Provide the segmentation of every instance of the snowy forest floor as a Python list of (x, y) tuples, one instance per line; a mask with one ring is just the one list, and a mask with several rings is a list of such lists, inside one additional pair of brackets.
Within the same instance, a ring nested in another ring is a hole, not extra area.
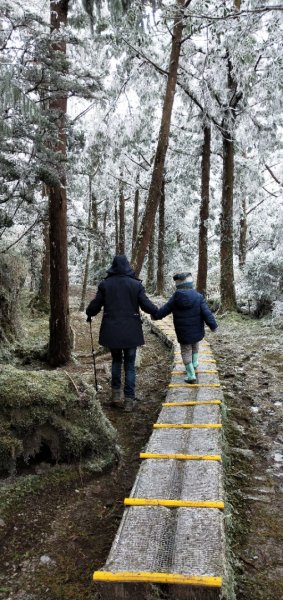
[[(108, 554), (123, 511), (123, 498), (129, 494), (139, 466), (139, 452), (146, 444), (166, 393), (166, 386), (170, 375), (171, 357), (169, 350), (145, 328), (146, 344), (141, 351), (141, 364), (138, 370), (138, 385), (137, 394), (141, 399), (135, 412), (129, 415), (109, 406), (111, 360), (109, 355), (100, 356), (97, 360), (100, 402), (117, 431), (121, 455), (116, 465), (108, 472), (92, 476), (77, 466), (51, 467), (43, 461), (30, 471), (11, 481), (2, 480), (1, 486), (13, 484), (20, 491), (13, 498), (8, 517), (0, 527), (0, 543), (3, 549), (0, 560), (0, 600), (94, 600), (96, 596), (91, 578), (93, 570), (101, 568)], [(282, 468), (283, 464), (282, 397), (283, 363), (281, 333), (265, 322), (234, 316), (220, 319), (220, 334), (208, 334), (207, 338), (212, 345), (224, 389), (227, 409), (224, 419), (227, 444), (225, 461), (227, 494), (231, 507), (232, 519), (227, 518), (231, 545), (231, 556), (235, 575), (237, 600), (283, 600), (283, 573), (282, 552), (283, 524), (282, 509), (283, 491)], [(64, 368), (70, 373), (79, 372), (91, 377), (93, 366), (91, 361), (89, 332), (83, 315), (75, 310), (80, 300), (72, 291), (72, 324), (75, 334), (75, 353), (78, 360)], [(92, 321), (96, 348), (100, 318)], [(35, 322), (32, 326), (35, 336), (38, 329)]]

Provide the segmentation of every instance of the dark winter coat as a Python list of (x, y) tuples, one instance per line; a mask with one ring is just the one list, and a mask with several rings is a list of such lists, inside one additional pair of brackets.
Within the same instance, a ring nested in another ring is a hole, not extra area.
[(139, 306), (145, 312), (155, 316), (158, 309), (149, 299), (146, 295), (144, 288), (140, 280), (136, 278), (135, 274), (125, 256), (116, 256), (113, 261), (112, 266), (107, 272), (108, 276), (99, 284), (96, 296), (90, 303), (86, 310), (87, 316), (94, 316), (98, 314), (103, 306), (104, 309), (99, 338), (99, 343), (109, 348), (133, 348), (144, 344), (144, 340), (142, 328), (142, 322), (139, 310)]
[(161, 319), (173, 312), (173, 316), (174, 326), (179, 344), (192, 344), (201, 341), (204, 336), (204, 324), (206, 323), (213, 332), (217, 327), (216, 320), (208, 307), (202, 295), (193, 289), (186, 289), (178, 288), (177, 290), (165, 305), (158, 310), (157, 319)]

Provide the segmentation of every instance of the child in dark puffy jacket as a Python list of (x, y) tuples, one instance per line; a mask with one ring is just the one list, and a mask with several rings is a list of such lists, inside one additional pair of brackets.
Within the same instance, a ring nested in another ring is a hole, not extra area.
[(154, 321), (161, 319), (173, 312), (173, 320), (177, 338), (180, 344), (182, 359), (186, 369), (187, 374), (185, 381), (192, 384), (196, 382), (195, 370), (198, 366), (198, 356), (199, 342), (205, 337), (204, 324), (208, 325), (211, 331), (216, 331), (218, 325), (212, 313), (206, 303), (202, 295), (193, 289), (193, 281), (191, 273), (179, 273), (173, 276), (176, 286), (176, 291), (165, 305), (159, 309), (157, 313), (154, 317)]

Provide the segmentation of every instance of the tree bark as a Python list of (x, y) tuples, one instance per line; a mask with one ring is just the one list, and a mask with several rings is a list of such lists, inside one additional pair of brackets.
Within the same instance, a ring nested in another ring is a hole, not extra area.
[(234, 174), (234, 144), (233, 139), (230, 139), (230, 132), (226, 129), (223, 139), (223, 171), (222, 194), (222, 210), (220, 222), (221, 231), (220, 248), (220, 278), (221, 306), (222, 310), (234, 310), (236, 307), (236, 301), (234, 283), (233, 250), (233, 196)]
[[(93, 235), (93, 246), (91, 243), (91, 249), (93, 253), (93, 270), (95, 274), (97, 266), (99, 264), (100, 253), (98, 246), (98, 224), (99, 220), (98, 209), (98, 205), (96, 196), (92, 190), (91, 199), (91, 228)], [(92, 279), (93, 285), (97, 285), (97, 278), (92, 272)]]
[(133, 267), (136, 273), (139, 274), (143, 263), (144, 258), (151, 236), (155, 217), (161, 194), (161, 190), (164, 167), (168, 145), (173, 104), (176, 87), (178, 67), (180, 55), (183, 27), (184, 29), (183, 13), (182, 9), (186, 3), (186, 7), (190, 2), (183, 0), (178, 0), (177, 2), (172, 35), (172, 40), (168, 76), (163, 106), (161, 122), (151, 181), (149, 191), (148, 197), (138, 237), (135, 244), (133, 255)]
[(155, 256), (155, 225), (153, 228), (151, 237), (149, 245), (148, 254), (147, 275), (147, 289), (149, 293), (153, 293), (155, 288), (154, 274), (155, 268), (154, 270)]
[[(236, 309), (236, 301), (234, 279), (233, 252), (234, 238), (233, 223), (234, 163), (234, 128), (236, 116), (236, 107), (243, 94), (237, 92), (237, 81), (233, 73), (233, 67), (231, 57), (227, 51), (227, 84), (229, 95), (229, 103), (225, 110), (222, 126), (223, 146), (223, 174), (222, 197), (222, 210), (220, 222), (221, 229), (220, 240), (220, 284), (221, 306), (223, 311)], [(234, 8), (239, 11), (241, 7), (241, 0), (234, 0)]]
[(115, 254), (118, 255), (119, 253), (119, 228), (118, 217), (118, 213), (117, 204), (115, 200)]
[(89, 269), (90, 256), (91, 248), (91, 222), (92, 220), (94, 225), (96, 223), (97, 213), (95, 217), (95, 210), (93, 206), (94, 204), (96, 206), (95, 198), (92, 192), (92, 181), (89, 175), (89, 200), (88, 223), (88, 233), (87, 250), (86, 254), (84, 272), (82, 288), (81, 299), (79, 309), (80, 311), (84, 311), (85, 307), (86, 299), (86, 293), (88, 281)]
[(138, 172), (136, 179), (136, 183), (137, 185), (135, 193), (134, 204), (133, 224), (132, 239), (132, 256), (131, 261), (133, 261), (133, 254), (135, 243), (137, 238), (138, 230), (138, 226), (139, 206), (139, 186), (138, 188), (139, 182), (139, 174)]
[[(53, 366), (58, 366), (64, 364), (69, 360), (71, 352), (69, 304), (68, 258), (67, 251), (67, 206), (65, 165), (66, 159), (66, 126), (67, 96), (62, 92), (50, 100), (49, 106), (50, 110), (57, 118), (57, 140), (52, 149), (58, 156), (56, 166), (59, 183), (52, 185), (49, 189), (50, 250), (50, 327), (49, 350), (49, 363)], [(50, 4), (51, 14), (51, 31), (59, 32), (61, 25), (67, 26), (68, 0), (51, 0)], [(56, 54), (66, 55), (66, 44), (64, 40), (59, 39), (51, 45), (56, 59)], [(67, 68), (63, 64), (62, 72)]]
[(121, 179), (119, 182), (119, 237), (118, 250), (118, 254), (122, 255), (125, 254), (125, 205), (124, 188), (122, 179), (123, 175), (123, 173), (120, 174)]
[(211, 125), (205, 125), (203, 130), (204, 134), (202, 152), (201, 175), (201, 202), (200, 209), (199, 232), (199, 252), (198, 263), (197, 286), (197, 291), (206, 296), (207, 288), (208, 251), (208, 230), (209, 208), (210, 192), (209, 188), (210, 182), (210, 168), (211, 146)]
[(35, 250), (33, 242), (33, 232), (31, 231), (28, 236), (27, 239), (27, 244), (29, 253), (30, 263), (30, 284), (29, 288), (31, 293), (34, 293), (36, 289), (37, 285), (38, 273), (36, 261)]
[(164, 255), (165, 233), (165, 180), (163, 177), (162, 185), (160, 201), (159, 206), (159, 218), (158, 241), (158, 248), (157, 271), (157, 294), (162, 295), (164, 292)]
[[(107, 228), (107, 224), (109, 217), (109, 204), (107, 200), (103, 216), (103, 233), (102, 240), (100, 241), (101, 257), (100, 262), (100, 266), (105, 269), (108, 265), (109, 260), (108, 247)], [(99, 235), (99, 230), (98, 233)]]
[(85, 264), (83, 281), (81, 299), (79, 309), (80, 311), (84, 311), (86, 302), (86, 293), (88, 281), (89, 269), (90, 256), (91, 246), (91, 242), (89, 237), (87, 244), (87, 251), (85, 260)]
[(43, 221), (43, 250), (41, 270), (40, 280), (38, 294), (36, 303), (39, 308), (41, 307), (45, 310), (49, 309), (50, 305), (50, 251), (49, 228), (49, 224), (48, 213)]
[(246, 261), (247, 241), (247, 223), (246, 202), (246, 198), (244, 197), (243, 196), (242, 201), (240, 221), (240, 225), (239, 248), (239, 265), (241, 269), (245, 266)]

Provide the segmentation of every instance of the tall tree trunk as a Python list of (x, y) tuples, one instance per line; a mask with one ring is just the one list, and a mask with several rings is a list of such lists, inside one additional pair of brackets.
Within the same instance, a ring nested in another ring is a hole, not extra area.
[(122, 171), (120, 175), (121, 179), (119, 182), (119, 235), (118, 254), (123, 255), (125, 252), (125, 205), (124, 188), (122, 179), (123, 175)]
[(37, 306), (45, 310), (49, 309), (50, 303), (50, 251), (49, 228), (49, 222), (48, 215), (46, 215), (43, 221), (43, 249), (41, 271), (39, 287), (37, 299)]
[(246, 199), (244, 195), (242, 198), (241, 214), (240, 219), (240, 225), (239, 248), (239, 265), (241, 269), (245, 266), (246, 261), (247, 239), (247, 222), (246, 203)]
[[(236, 116), (236, 107), (243, 94), (237, 92), (237, 81), (233, 73), (233, 67), (231, 58), (228, 50), (227, 55), (227, 84), (229, 95), (229, 100), (228, 107), (225, 108), (224, 118), (222, 124), (223, 148), (223, 171), (222, 194), (222, 209), (220, 223), (221, 228), (220, 241), (220, 283), (221, 305), (222, 310), (234, 310), (236, 307), (236, 301), (234, 279), (233, 252), (234, 239), (233, 222), (234, 168), (234, 128)], [(241, 0), (234, 0), (234, 7), (239, 11), (241, 7)]]
[(91, 197), (90, 202), (91, 200), (91, 211), (90, 222), (90, 226), (94, 233), (97, 233), (98, 225), (98, 218), (97, 201), (96, 197), (92, 190), (91, 178), (90, 181)]
[(101, 267), (106, 268), (107, 265), (109, 260), (108, 254), (108, 250), (107, 229), (107, 223), (109, 216), (109, 205), (107, 200), (103, 216), (103, 228), (102, 249), (101, 257), (100, 261)]
[(93, 255), (93, 265), (94, 275), (92, 278), (93, 285), (97, 285), (97, 277), (95, 276), (97, 265), (99, 264), (100, 254), (98, 246), (98, 215), (97, 200), (96, 196), (92, 190), (91, 207), (91, 227), (93, 235), (93, 249), (92, 247)]
[(163, 176), (161, 194), (159, 206), (159, 218), (158, 241), (158, 248), (157, 271), (157, 294), (162, 295), (164, 292), (164, 255), (165, 233), (165, 180)]
[(151, 236), (157, 209), (160, 199), (163, 174), (169, 139), (172, 111), (176, 87), (178, 67), (180, 55), (183, 27), (184, 29), (183, 13), (182, 8), (189, 5), (191, 0), (178, 0), (177, 2), (172, 35), (171, 49), (167, 82), (163, 106), (161, 122), (153, 170), (148, 197), (140, 229), (133, 253), (133, 268), (138, 275), (142, 267), (143, 261)]
[(223, 171), (222, 194), (222, 208), (220, 224), (221, 226), (220, 252), (220, 276), (221, 306), (222, 310), (232, 310), (236, 308), (236, 303), (234, 283), (233, 250), (233, 196), (234, 174), (234, 143), (230, 136), (230, 132), (226, 130), (223, 140)]
[(80, 311), (84, 311), (86, 302), (86, 293), (88, 281), (89, 269), (90, 256), (91, 248), (91, 243), (90, 236), (87, 243), (87, 251), (85, 260), (85, 264), (83, 281), (81, 299), (79, 309)]
[(119, 229), (118, 214), (118, 210), (116, 200), (115, 202), (115, 254), (118, 255), (119, 253)]
[[(49, 108), (52, 113), (57, 116), (57, 141), (53, 146), (52, 150), (58, 154), (57, 165), (58, 185), (54, 184), (49, 189), (50, 250), (50, 328), (49, 351), (49, 363), (53, 366), (64, 364), (69, 360), (71, 351), (69, 305), (68, 257), (67, 252), (67, 208), (65, 164), (66, 160), (66, 124), (67, 98), (63, 92), (50, 100)], [(68, 0), (50, 1), (51, 16), (51, 32), (59, 32), (61, 25), (67, 26)], [(52, 44), (55, 59), (58, 52), (63, 58), (66, 54), (66, 42), (59, 39)], [(62, 65), (63, 73), (66, 65)]]
[(154, 266), (155, 260), (155, 225), (153, 228), (151, 237), (149, 245), (148, 254), (147, 275), (147, 289), (149, 293), (153, 293), (155, 288), (154, 274), (155, 272)]
[(95, 198), (92, 192), (92, 181), (89, 175), (89, 201), (88, 222), (88, 234), (87, 249), (85, 261), (84, 274), (83, 279), (81, 299), (79, 309), (80, 311), (84, 311), (85, 307), (86, 299), (86, 293), (88, 281), (89, 269), (90, 256), (91, 248), (91, 221), (95, 222), (95, 210), (93, 207), (94, 203), (96, 208)]
[(132, 239), (132, 256), (131, 261), (133, 261), (133, 254), (135, 243), (137, 238), (138, 228), (139, 205), (139, 174), (138, 172), (136, 179), (136, 184), (137, 186), (135, 191), (134, 206), (133, 222)]
[(199, 226), (199, 250), (198, 263), (197, 286), (197, 291), (206, 296), (207, 286), (208, 253), (208, 229), (209, 209), (210, 189), (209, 191), (210, 179), (210, 167), (211, 145), (211, 125), (205, 125), (203, 129), (204, 134), (202, 150), (201, 175), (201, 200)]
[(30, 260), (30, 284), (29, 288), (32, 293), (36, 290), (37, 276), (38, 276), (37, 269), (36, 261), (35, 252), (33, 241), (33, 232), (31, 231), (28, 236), (27, 239), (27, 245), (29, 250)]

